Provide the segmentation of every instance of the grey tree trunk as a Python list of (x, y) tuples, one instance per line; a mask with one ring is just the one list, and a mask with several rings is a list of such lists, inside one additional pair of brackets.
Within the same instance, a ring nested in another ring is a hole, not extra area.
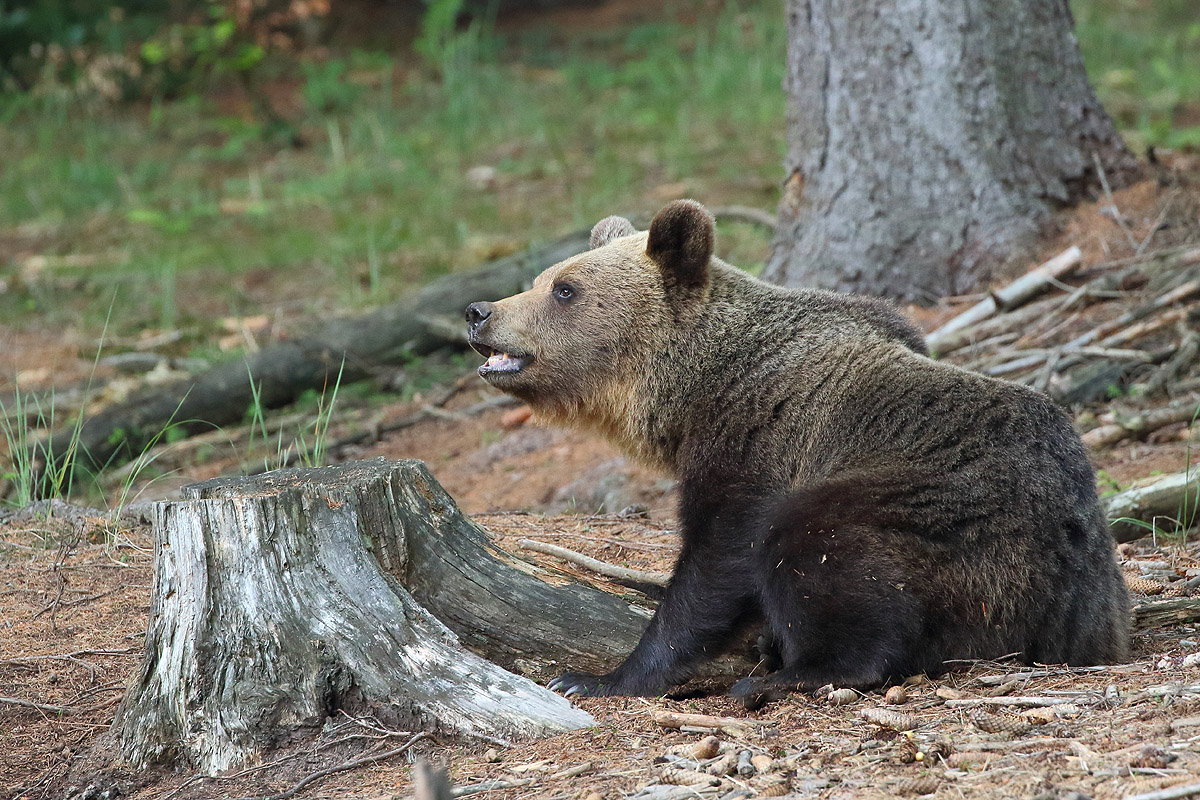
[(382, 459), (334, 467), (284, 470), (248, 478), (219, 479), (186, 487), (184, 501), (157, 504), (154, 523), (155, 577), (144, 661), (118, 712), (114, 728), (125, 758), (135, 767), (179, 761), (209, 775), (253, 761), (306, 726), (318, 726), (338, 709), (371, 713), (392, 724), (453, 734), (508, 738), (545, 735), (593, 724), (591, 717), (561, 697), (477, 654), (553, 675), (569, 664), (589, 669), (610, 669), (633, 647), (649, 619), (649, 612), (607, 592), (518, 560), (492, 547), (483, 531), (466, 519), (420, 461), (387, 462)]
[(1075, 202), (1096, 183), (1095, 154), (1114, 186), (1134, 175), (1138, 167), (1088, 84), (1067, 0), (868, 0), (854, 3), (831, 0), (788, 0), (789, 45), (786, 84), (789, 100), (786, 176), (773, 251), (763, 277), (788, 286), (814, 286), (922, 302), (974, 289), (1031, 243), (1051, 210)]

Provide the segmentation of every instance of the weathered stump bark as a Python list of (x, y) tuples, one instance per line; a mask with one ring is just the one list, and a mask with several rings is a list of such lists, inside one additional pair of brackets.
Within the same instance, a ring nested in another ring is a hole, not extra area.
[(134, 766), (181, 760), (210, 775), (249, 761), (340, 709), (370, 712), (394, 724), (458, 734), (505, 738), (542, 735), (593, 724), (591, 717), (560, 697), (464, 648), (464, 642), (499, 661), (524, 666), (562, 660), (587, 669), (612, 667), (636, 642), (650, 614), (621, 598), (530, 565), (491, 547), (485, 533), (465, 518), (420, 462), (378, 460), (334, 467), (284, 470), (248, 478), (219, 479), (184, 488), (185, 500), (158, 504), (154, 520), (155, 578), (144, 662), (118, 713), (114, 728), (125, 756)]

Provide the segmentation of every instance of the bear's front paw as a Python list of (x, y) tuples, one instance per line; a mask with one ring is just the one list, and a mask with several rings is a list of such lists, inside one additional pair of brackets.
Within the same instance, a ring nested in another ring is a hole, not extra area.
[(731, 687), (728, 692), (729, 696), (740, 701), (747, 710), (755, 711), (760, 709), (767, 704), (784, 698), (790, 693), (789, 688), (764, 677), (748, 677), (740, 680)]
[(597, 675), (580, 672), (568, 672), (549, 682), (549, 689), (563, 693), (567, 697), (597, 697), (621, 694), (610, 675)]

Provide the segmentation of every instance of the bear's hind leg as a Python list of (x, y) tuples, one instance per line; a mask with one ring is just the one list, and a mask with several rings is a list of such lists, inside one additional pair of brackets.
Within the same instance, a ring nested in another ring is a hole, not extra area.
[(760, 562), (759, 600), (763, 614), (782, 667), (766, 677), (745, 679), (730, 691), (747, 703), (769, 700), (792, 691), (815, 689), (827, 684), (865, 688), (941, 664), (937, 653), (923, 653), (924, 609), (914, 584), (920, 573), (913, 571), (912, 552), (902, 552), (904, 540), (894, 532), (882, 530), (859, 521), (838, 522), (827, 504), (809, 505), (801, 493), (782, 503), (766, 533)]

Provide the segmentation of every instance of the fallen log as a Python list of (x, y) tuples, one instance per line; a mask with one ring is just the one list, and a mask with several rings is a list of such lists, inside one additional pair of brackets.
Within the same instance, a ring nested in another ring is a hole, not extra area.
[(931, 352), (939, 352), (943, 341), (956, 331), (973, 325), (993, 315), (998, 311), (1011, 309), (1025, 302), (1077, 268), (1083, 255), (1078, 247), (1072, 246), (1007, 286), (993, 292), (990, 296), (948, 322), (926, 337), (926, 345)]
[(1159, 600), (1145, 601), (1134, 606), (1134, 626), (1140, 629), (1166, 625), (1176, 625), (1194, 621), (1200, 618), (1200, 598), (1183, 597)]
[(1118, 543), (1133, 541), (1156, 531), (1165, 533), (1185, 530), (1200, 518), (1200, 469), (1193, 469), (1164, 477), (1147, 486), (1135, 487), (1113, 495), (1103, 501), (1114, 537)]
[(1200, 408), (1195, 400), (1165, 407), (1152, 409), (1130, 416), (1123, 417), (1119, 416), (1113, 423), (1102, 425), (1084, 434), (1081, 438), (1085, 445), (1094, 448), (1109, 446), (1130, 437), (1144, 437), (1151, 433), (1169, 425), (1194, 421), (1200, 414)]
[(246, 763), (341, 709), (371, 715), (396, 727), (496, 739), (544, 735), (592, 724), (591, 718), (560, 697), (482, 657), (543, 674), (571, 666), (600, 670), (612, 668), (638, 640), (650, 613), (620, 597), (522, 561), (493, 547), (484, 532), (464, 517), (421, 462), (373, 460), (333, 467), (282, 470), (248, 478), (222, 478), (184, 488), (184, 500), (156, 504), (154, 520), (155, 576), (144, 660), (117, 714), (113, 729), (126, 759), (135, 766), (181, 762), (207, 775)]
[(524, 290), (543, 269), (587, 248), (590, 231), (578, 231), (549, 243), (490, 263), (473, 271), (446, 275), (388, 305), (363, 316), (328, 321), (303, 336), (275, 344), (199, 374), (137, 395), (84, 420), (74, 447), (75, 430), (63, 431), (36, 445), (35, 459), (45, 467), (46, 461), (75, 451), (75, 462), (93, 471), (120, 464), (136, 456), (149, 444), (156, 441), (169, 425), (175, 433), (189, 435), (240, 422), (257, 397), (263, 408), (277, 408), (292, 402), (305, 391), (331, 388), (338, 379), (345, 383), (368, 377), (375, 369), (447, 347), (448, 335), (440, 321), (452, 316), (458, 318), (467, 304), (478, 300), (497, 299)]

